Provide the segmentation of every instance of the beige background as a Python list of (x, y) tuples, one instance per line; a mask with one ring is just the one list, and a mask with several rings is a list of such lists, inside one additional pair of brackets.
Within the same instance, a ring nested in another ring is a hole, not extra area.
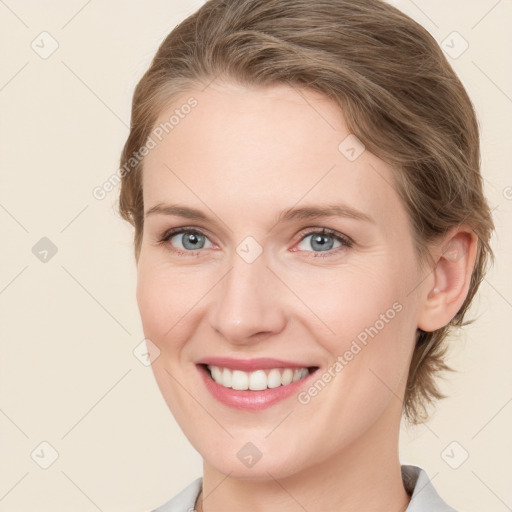
[[(201, 462), (168, 412), (150, 371), (132, 353), (143, 337), (135, 300), (135, 269), (131, 246), (131, 230), (116, 215), (117, 188), (100, 201), (91, 194), (116, 171), (119, 154), (128, 131), (131, 93), (162, 39), (176, 24), (202, 4), (201, 0), (104, 1), (60, 0), (51, 2), (0, 0), (0, 107), (0, 146), (2, 166), (0, 190), (1, 249), (0, 304), (2, 312), (0, 374), (0, 511), (143, 511), (160, 504), (201, 474)], [(449, 57), (476, 104), (482, 128), (484, 175), (498, 230), (494, 243), (498, 262), (482, 286), (476, 314), (479, 320), (454, 342), (449, 361), (460, 370), (443, 387), (450, 397), (440, 404), (430, 424), (402, 431), (401, 461), (425, 467), (441, 495), (455, 507), (466, 512), (511, 510), (512, 347), (509, 324), (512, 312), (511, 236), (512, 204), (511, 142), (512, 112), (512, 73), (510, 63), (512, 4), (510, 0), (449, 1), (405, 0), (392, 2), (426, 27), (452, 53), (463, 49), (459, 34), (470, 46), (457, 58)], [(43, 263), (31, 250), (45, 236), (58, 248)], [(52, 447), (59, 452), (56, 461), (45, 470), (38, 465), (51, 462)], [(60, 46), (47, 57), (54, 40)]]

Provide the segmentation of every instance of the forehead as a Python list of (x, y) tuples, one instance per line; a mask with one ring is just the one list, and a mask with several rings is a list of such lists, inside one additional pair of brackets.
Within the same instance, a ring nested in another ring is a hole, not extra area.
[(200, 208), (206, 206), (240, 218), (254, 218), (255, 211), (263, 222), (264, 211), (273, 217), (281, 210), (299, 203), (322, 204), (343, 202), (366, 213), (384, 224), (404, 221), (406, 215), (395, 189), (392, 169), (370, 152), (349, 131), (340, 108), (327, 98), (315, 92), (283, 85), (264, 88), (247, 88), (232, 84), (212, 84), (204, 90), (189, 90), (178, 97), (159, 116), (153, 132), (160, 127), (159, 137), (153, 137), (156, 145), (145, 158), (143, 180), (144, 201), (146, 208), (159, 202), (185, 201)]

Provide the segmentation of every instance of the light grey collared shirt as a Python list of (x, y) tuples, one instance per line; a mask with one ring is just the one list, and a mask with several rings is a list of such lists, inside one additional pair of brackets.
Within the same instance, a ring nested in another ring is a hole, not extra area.
[[(445, 503), (442, 498), (438, 495), (425, 470), (419, 467), (411, 465), (402, 465), (401, 467), (404, 486), (407, 491), (412, 497), (406, 512), (458, 512)], [(195, 504), (202, 488), (202, 477), (195, 480), (191, 483), (172, 499), (151, 512), (194, 512), (195, 508)]]

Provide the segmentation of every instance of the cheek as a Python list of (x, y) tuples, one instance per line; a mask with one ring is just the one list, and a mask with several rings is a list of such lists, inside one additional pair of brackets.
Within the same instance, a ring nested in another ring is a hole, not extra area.
[(378, 402), (394, 401), (398, 397), (402, 396), (406, 382), (414, 344), (416, 327), (414, 323), (414, 311), (407, 303), (396, 301), (388, 309), (382, 310), (383, 314), (379, 313), (379, 317), (369, 318), (367, 323), (352, 340), (349, 352), (357, 351), (360, 347), (360, 351), (353, 359), (352, 366), (348, 367), (345, 377), (353, 381), (354, 387), (358, 389), (360, 395), (361, 403), (367, 403), (370, 409), (379, 409)]
[(187, 329), (194, 314), (194, 306), (205, 292), (200, 280), (186, 273), (166, 268), (155, 262), (146, 264), (142, 259), (138, 271), (136, 296), (145, 336), (153, 341), (162, 352), (175, 352), (180, 348), (179, 341), (187, 338)]
[[(355, 337), (364, 330), (376, 324), (379, 332), (388, 327), (397, 316), (397, 311), (406, 300), (405, 288), (402, 280), (395, 279), (386, 264), (380, 265), (363, 265), (336, 269), (330, 269), (322, 275), (317, 271), (302, 273), (300, 280), (295, 279), (294, 290), (304, 303), (309, 306), (316, 319), (321, 321), (331, 336), (326, 336), (334, 347), (342, 339)], [(293, 276), (289, 275), (288, 282), (292, 282)]]
[[(415, 331), (413, 310), (400, 295), (397, 290), (386, 286), (374, 286), (369, 289), (367, 294), (357, 294), (348, 299), (342, 294), (337, 295), (337, 308), (333, 308), (333, 316), (328, 321), (337, 335), (327, 335), (318, 339), (329, 353), (332, 363), (330, 370), (335, 376), (324, 395), (326, 407), (324, 421), (347, 433), (347, 442), (351, 436), (364, 431), (371, 425), (390, 407), (394, 410), (401, 407), (398, 397), (402, 396), (411, 356)], [(317, 408), (322, 409), (319, 401)]]
[[(190, 408), (189, 394), (183, 392), (180, 382), (184, 380), (184, 376), (176, 377), (177, 373), (183, 371), (183, 350), (191, 334), (197, 308), (193, 307), (205, 292), (198, 289), (197, 281), (190, 276), (165, 268), (158, 261), (141, 258), (138, 268), (136, 297), (145, 336), (157, 346), (160, 353), (151, 365), (156, 381), (169, 408), (180, 424), (187, 421), (189, 416), (194, 417), (198, 412)], [(188, 366), (186, 371), (192, 371)]]
[[(342, 357), (344, 379), (357, 380), (366, 385), (372, 381), (377, 382), (379, 377), (392, 389), (396, 389), (407, 369), (415, 338), (416, 324), (416, 308), (413, 295), (408, 295), (416, 278), (415, 267), (406, 260), (402, 260), (399, 265), (386, 261), (382, 265), (348, 270), (340, 269), (340, 273), (333, 273), (321, 281), (308, 283), (304, 280), (299, 292), (304, 300), (322, 321), (317, 332), (317, 341), (322, 344), (334, 361)], [(401, 267), (400, 278), (396, 276), (398, 266)]]

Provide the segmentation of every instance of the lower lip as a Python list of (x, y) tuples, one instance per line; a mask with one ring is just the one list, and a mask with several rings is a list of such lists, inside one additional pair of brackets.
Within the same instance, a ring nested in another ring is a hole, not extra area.
[(215, 381), (211, 377), (207, 368), (202, 365), (197, 365), (206, 387), (215, 398), (222, 403), (233, 408), (241, 410), (250, 410), (257, 411), (265, 409), (299, 392), (304, 385), (316, 371), (311, 372), (307, 377), (283, 386), (257, 391), (249, 390), (236, 390), (222, 386)]

